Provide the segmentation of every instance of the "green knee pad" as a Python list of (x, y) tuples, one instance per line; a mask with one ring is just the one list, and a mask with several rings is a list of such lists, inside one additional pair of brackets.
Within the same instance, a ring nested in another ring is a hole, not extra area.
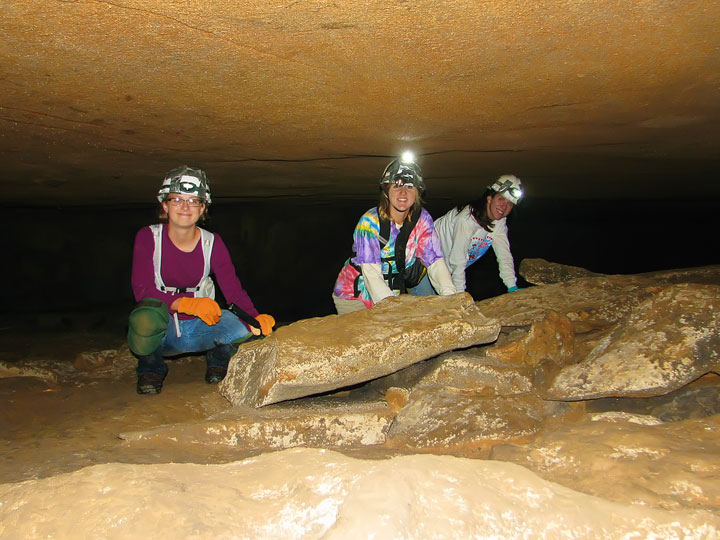
[(135, 307), (129, 316), (128, 337), (129, 349), (136, 354), (142, 356), (150, 354), (158, 348), (165, 336), (170, 316), (167, 305), (161, 301), (153, 298), (143, 298)]

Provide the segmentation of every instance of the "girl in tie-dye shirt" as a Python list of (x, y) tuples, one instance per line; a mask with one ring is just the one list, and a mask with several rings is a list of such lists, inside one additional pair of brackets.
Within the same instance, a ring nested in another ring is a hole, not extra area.
[[(411, 217), (419, 212), (417, 223), (409, 234), (405, 251), (405, 267), (410, 268), (418, 259), (426, 269), (431, 282), (441, 294), (455, 294), (455, 289), (443, 257), (441, 246), (430, 215), (422, 206), (421, 196), (424, 186), (419, 167), (413, 163), (411, 167), (403, 165), (399, 160), (394, 160), (386, 169), (381, 179), (381, 195), (378, 207), (370, 209), (362, 215), (354, 231), (353, 256), (346, 261), (337, 278), (333, 293), (336, 308), (339, 314), (369, 308), (387, 297), (400, 294), (400, 289), (394, 287), (395, 277), (398, 273), (394, 259), (397, 238), (404, 227), (412, 227)], [(380, 241), (381, 219), (390, 221), (389, 237), (383, 248)]]

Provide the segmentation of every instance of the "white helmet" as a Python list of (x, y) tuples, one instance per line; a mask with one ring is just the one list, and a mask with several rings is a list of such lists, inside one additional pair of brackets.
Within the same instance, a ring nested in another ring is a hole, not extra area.
[(207, 205), (211, 204), (211, 196), (206, 174), (202, 169), (196, 169), (183, 165), (168, 172), (165, 177), (162, 185), (157, 194), (158, 201), (163, 202), (169, 193), (184, 193), (194, 195), (204, 200)]
[(517, 204), (524, 194), (522, 189), (522, 185), (520, 179), (513, 175), (501, 175), (489, 188), (502, 195), (508, 200), (514, 204)]

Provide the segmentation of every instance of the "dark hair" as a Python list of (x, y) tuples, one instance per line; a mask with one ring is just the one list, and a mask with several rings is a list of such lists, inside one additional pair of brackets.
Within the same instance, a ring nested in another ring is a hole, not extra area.
[(480, 198), (474, 200), (467, 203), (458, 205), (456, 208), (458, 212), (462, 211), (465, 207), (469, 207), (470, 213), (480, 226), (489, 232), (493, 231), (492, 221), (487, 215), (487, 197), (493, 197), (498, 193), (491, 188), (487, 188)]

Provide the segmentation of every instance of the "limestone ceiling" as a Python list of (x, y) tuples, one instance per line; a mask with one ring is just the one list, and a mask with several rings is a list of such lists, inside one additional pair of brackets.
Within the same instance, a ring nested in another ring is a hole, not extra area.
[(391, 156), (408, 147), (420, 154), (430, 196), (463, 199), (476, 194), (493, 177), (510, 171), (525, 179), (528, 194), (544, 197), (662, 197), (678, 192), (720, 197), (720, 91), (720, 2), (709, 0), (691, 2), (648, 0), (527, 1), (511, 0), (298, 1), (178, 0), (3, 0), (0, 22), (0, 145), (2, 193), (5, 203), (49, 203), (138, 202), (151, 200), (164, 171), (184, 162), (207, 169), (216, 199), (287, 196), (308, 198), (375, 197), (376, 180)]

